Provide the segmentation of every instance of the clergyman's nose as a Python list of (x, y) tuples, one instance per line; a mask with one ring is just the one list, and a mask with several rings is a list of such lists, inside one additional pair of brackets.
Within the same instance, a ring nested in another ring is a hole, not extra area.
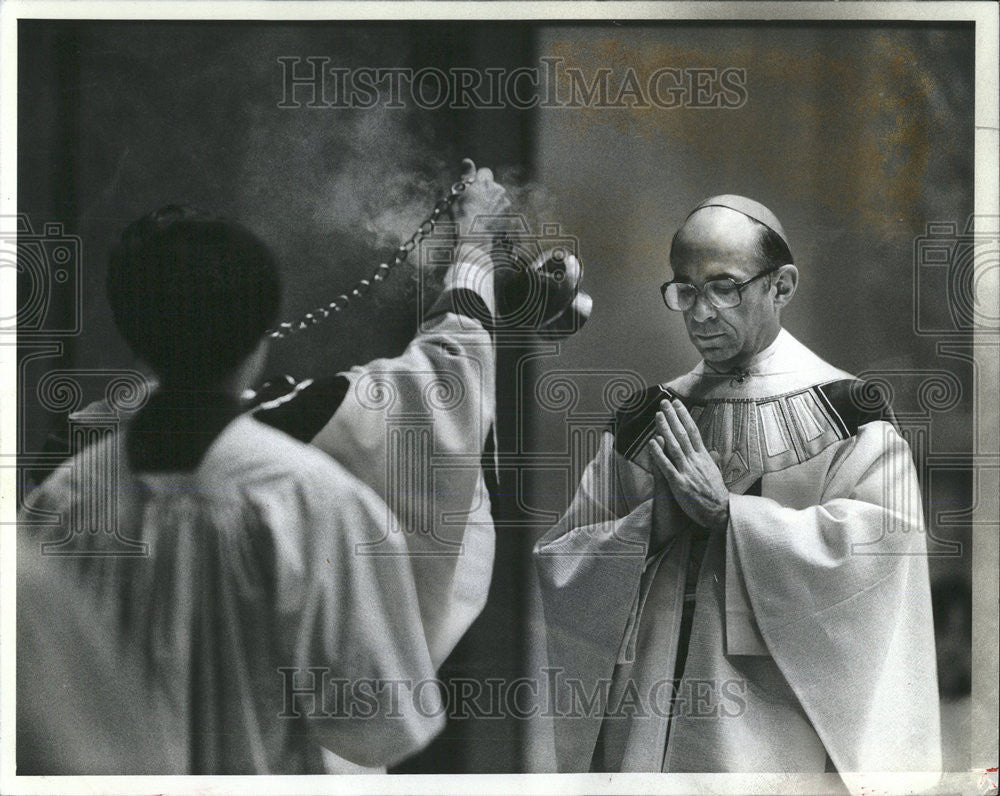
[(691, 309), (693, 320), (700, 323), (716, 316), (717, 312), (715, 307), (711, 303), (704, 295), (699, 293), (696, 297), (695, 302)]

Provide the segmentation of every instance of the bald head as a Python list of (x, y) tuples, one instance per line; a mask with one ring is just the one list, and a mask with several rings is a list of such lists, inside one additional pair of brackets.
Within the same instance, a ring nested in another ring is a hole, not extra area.
[[(688, 302), (681, 309), (690, 339), (706, 361), (718, 369), (740, 368), (773, 341), (780, 329), (780, 312), (796, 292), (797, 276), (780, 222), (762, 205), (743, 197), (725, 195), (707, 200), (694, 209), (674, 236), (669, 255), (674, 282), (685, 284)], [(718, 291), (722, 288), (704, 289), (709, 283), (727, 285), (733, 304)]]
[(694, 252), (758, 266), (755, 271), (793, 263), (787, 237), (779, 220), (769, 209), (754, 200), (735, 195), (721, 195), (704, 200), (692, 211), (672, 240), (670, 259), (674, 266), (687, 255)]
[(694, 256), (739, 263), (747, 263), (758, 256), (758, 243), (761, 237), (760, 226), (751, 219), (729, 208), (713, 206), (697, 210), (686, 221), (674, 237), (671, 247), (671, 263), (676, 266), (677, 262)]
[(701, 209), (711, 207), (724, 207), (736, 211), (749, 218), (769, 228), (783, 240), (786, 246), (789, 246), (788, 239), (780, 222), (775, 214), (765, 206), (757, 201), (743, 196), (731, 194), (725, 194), (708, 198), (702, 202), (690, 213), (689, 217)]

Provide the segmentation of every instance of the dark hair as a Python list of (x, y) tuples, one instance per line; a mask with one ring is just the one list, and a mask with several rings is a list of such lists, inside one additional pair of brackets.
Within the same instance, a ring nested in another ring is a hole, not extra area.
[(228, 372), (253, 351), (265, 330), (275, 322), (280, 302), (280, 280), (273, 254), (259, 238), (238, 223), (185, 206), (168, 205), (135, 221), (124, 230), (110, 258), (106, 287), (115, 323), (135, 354), (150, 364), (165, 381), (202, 380)]
[(757, 226), (759, 235), (757, 243), (757, 250), (763, 266), (761, 270), (765, 270), (787, 264), (793, 264), (793, 259), (789, 248), (780, 235), (768, 226), (759, 222), (755, 219), (751, 219)]

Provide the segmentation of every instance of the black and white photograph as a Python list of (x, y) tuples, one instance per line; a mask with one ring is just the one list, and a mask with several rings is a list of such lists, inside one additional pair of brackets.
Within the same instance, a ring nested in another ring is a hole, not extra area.
[(997, 794), (1000, 522), (1000, 160), (998, 5), (978, 2), (647, 3), (387, 2), (9, 2), (0, 9), (0, 297), (0, 551), (0, 773), (3, 793), (466, 793)]

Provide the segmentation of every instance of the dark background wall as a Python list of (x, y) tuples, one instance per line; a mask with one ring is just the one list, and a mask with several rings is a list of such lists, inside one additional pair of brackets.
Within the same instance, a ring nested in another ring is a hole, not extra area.
[[(848, 371), (883, 373), (911, 426), (929, 432), (915, 441), (925, 463), (951, 455), (955, 468), (925, 467), (925, 498), (934, 536), (966, 544), (932, 560), (935, 578), (968, 577), (970, 476), (972, 366), (940, 349), (941, 342), (963, 345), (962, 333), (917, 334), (919, 328), (948, 328), (952, 295), (939, 269), (920, 268), (914, 247), (930, 221), (964, 225), (973, 208), (973, 52), (971, 28), (953, 26), (740, 24), (736, 26), (673, 24), (526, 25), (491, 23), (66, 23), (22, 21), (19, 36), (18, 205), (37, 230), (54, 221), (82, 241), (80, 335), (62, 338), (64, 355), (22, 360), (22, 452), (32, 452), (65, 426), (65, 413), (43, 408), (34, 391), (39, 378), (54, 367), (81, 369), (137, 367), (113, 329), (103, 293), (106, 253), (123, 225), (167, 201), (196, 203), (239, 218), (274, 246), (286, 275), (285, 314), (292, 316), (334, 298), (385, 258), (454, 178), (462, 155), (504, 170), (518, 196), (577, 241), (596, 310), (581, 334), (558, 346), (502, 351), (501, 449), (523, 454), (524, 466), (507, 472), (495, 501), (500, 522), (497, 565), (488, 609), (445, 668), (445, 676), (512, 677), (537, 669), (541, 646), (527, 551), (570, 498), (576, 466), (566, 455), (547, 469), (533, 466), (531, 455), (565, 451), (568, 425), (598, 423), (608, 380), (618, 372), (646, 382), (666, 380), (696, 364), (680, 320), (663, 309), (656, 288), (667, 277), (668, 240), (691, 206), (715, 192), (742, 192), (765, 202), (783, 219), (803, 278), (785, 321), (791, 331), (819, 354)], [(641, 77), (662, 66), (745, 69), (747, 102), (735, 109), (579, 108), (472, 110), (284, 108), (281, 57), (329, 57), (331, 67), (537, 67), (540, 56), (561, 58), (564, 67), (612, 70), (612, 86), (630, 65)], [(402, 350), (417, 318), (414, 274), (400, 271), (370, 299), (299, 339), (274, 346), (270, 369), (304, 378)], [(551, 769), (551, 756), (539, 721), (455, 721), (428, 752), (403, 767), (410, 771), (504, 771)], [(581, 394), (571, 417), (535, 388), (558, 371), (568, 372)], [(946, 395), (928, 403), (924, 381), (936, 373)], [(926, 282), (919, 314), (914, 311), (914, 284)], [(54, 313), (73, 314), (72, 302), (56, 300)], [(97, 381), (83, 400), (100, 397)]]

